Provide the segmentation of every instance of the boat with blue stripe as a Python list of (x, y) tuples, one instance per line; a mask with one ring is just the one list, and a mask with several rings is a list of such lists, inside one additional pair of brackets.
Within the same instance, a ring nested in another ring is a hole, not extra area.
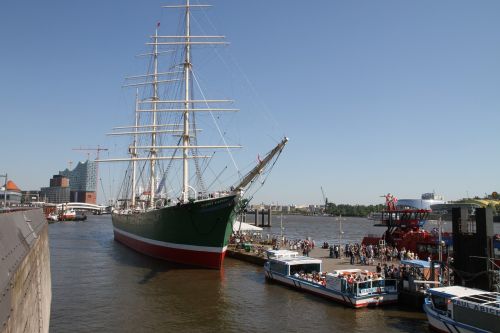
[(370, 307), (397, 302), (398, 298), (397, 279), (384, 279), (378, 274), (359, 269), (338, 270), (326, 273), (322, 271), (322, 260), (303, 256), (299, 256), (297, 252), (286, 250), (267, 250), (268, 260), (264, 266), (265, 276), (268, 281), (274, 281), (302, 291), (317, 295), (354, 308)]
[(500, 333), (500, 293), (487, 291), (459, 286), (447, 286), (449, 287), (432, 288), (428, 290), (424, 305), (424, 311), (426, 312), (429, 323), (431, 329), (440, 332), (469, 333), (469, 332), (482, 333), (491, 332), (496, 333)]

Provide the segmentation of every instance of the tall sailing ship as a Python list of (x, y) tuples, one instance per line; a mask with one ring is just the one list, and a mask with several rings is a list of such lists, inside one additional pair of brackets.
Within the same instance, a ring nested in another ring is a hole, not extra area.
[[(184, 22), (182, 32), (175, 35), (159, 35), (159, 22), (149, 43), (151, 51), (143, 55), (151, 57), (149, 73), (128, 77), (126, 86), (140, 87), (141, 97), (136, 93), (134, 125), (115, 127), (110, 135), (130, 135), (133, 141), (128, 148), (129, 157), (103, 160), (99, 162), (128, 162), (128, 167), (112, 217), (115, 240), (141, 253), (173, 262), (216, 269), (221, 269), (235, 218), (249, 200), (244, 196), (258, 177), (272, 167), (288, 140), (284, 138), (244, 176), (239, 177), (235, 184), (222, 191), (212, 191), (204, 184), (203, 175), (215, 154), (203, 154), (208, 150), (242, 148), (238, 145), (228, 145), (216, 121), (219, 114), (239, 110), (223, 106), (234, 101), (222, 99), (206, 99), (204, 92), (193, 93), (195, 87), (199, 88), (199, 82), (192, 63), (192, 48), (196, 46), (219, 45), (227, 44), (222, 36), (195, 35), (191, 33), (191, 11), (209, 5), (193, 4), (186, 0), (185, 4), (162, 6), (166, 8), (181, 10)], [(204, 116), (213, 120), (224, 145), (202, 145), (198, 143), (199, 131), (196, 120)], [(159, 60), (167, 54), (172, 60), (172, 65), (163, 68)], [(182, 162), (182, 169), (176, 172), (175, 165)], [(180, 189), (174, 190), (176, 178)]]

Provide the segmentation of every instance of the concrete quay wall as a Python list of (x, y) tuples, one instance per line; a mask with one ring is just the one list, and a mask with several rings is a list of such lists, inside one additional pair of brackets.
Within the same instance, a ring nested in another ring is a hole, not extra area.
[(52, 295), (51, 290), (50, 259), (48, 233), (48, 225), (41, 209), (37, 209), (0, 214), (0, 333), (29, 332), (49, 332), (50, 309)]

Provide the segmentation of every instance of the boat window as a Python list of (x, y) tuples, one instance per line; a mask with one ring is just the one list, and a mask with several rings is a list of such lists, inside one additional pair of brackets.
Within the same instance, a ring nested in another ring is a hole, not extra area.
[(443, 297), (435, 295), (432, 295), (432, 301), (435, 309), (443, 311), (447, 311), (448, 307), (447, 306), (447, 299)]
[(296, 265), (292, 265), (290, 268), (290, 275), (294, 275), (296, 273), (302, 272), (308, 274), (306, 273), (320, 272), (320, 264), (298, 264)]
[(270, 261), (270, 267), (271, 271), (285, 275), (289, 274), (288, 273), (288, 269), (287, 265), (279, 262)]
[(436, 254), (440, 251), (438, 251), (438, 247), (437, 245), (427, 244), (417, 244), (417, 252), (419, 253)]
[(498, 308), (500, 307), (500, 303), (499, 305), (500, 300), (496, 293), (493, 293), (489, 294), (482, 294), (470, 296), (463, 297), (461, 298), (462, 300), (471, 302), (479, 304), (483, 304), (488, 303), (488, 306), (490, 306)]
[(385, 286), (388, 287), (396, 287), (397, 283), (397, 280), (393, 279), (389, 279), (384, 281), (385, 282)]
[(375, 287), (384, 287), (385, 285), (385, 280), (373, 280), (372, 282), (372, 286)]
[(354, 295), (357, 295), (358, 293), (358, 283), (357, 285), (356, 283), (352, 285), (352, 289), (350, 290), (347, 291)]
[(358, 291), (359, 289), (360, 293), (363, 293), (364, 291), (364, 289), (369, 289), (373, 286), (371, 286), (371, 281), (365, 281), (367, 282), (362, 282), (358, 283)]

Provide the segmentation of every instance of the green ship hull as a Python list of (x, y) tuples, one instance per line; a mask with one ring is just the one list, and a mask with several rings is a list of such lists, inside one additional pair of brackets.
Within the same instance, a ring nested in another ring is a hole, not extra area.
[(113, 214), (112, 218), (114, 230), (114, 239), (137, 251), (150, 256), (173, 262), (190, 265), (218, 269), (222, 267), (229, 239), (236, 216), (236, 208), (240, 198), (236, 194), (223, 197), (197, 201), (153, 210), (146, 212), (123, 214)]

